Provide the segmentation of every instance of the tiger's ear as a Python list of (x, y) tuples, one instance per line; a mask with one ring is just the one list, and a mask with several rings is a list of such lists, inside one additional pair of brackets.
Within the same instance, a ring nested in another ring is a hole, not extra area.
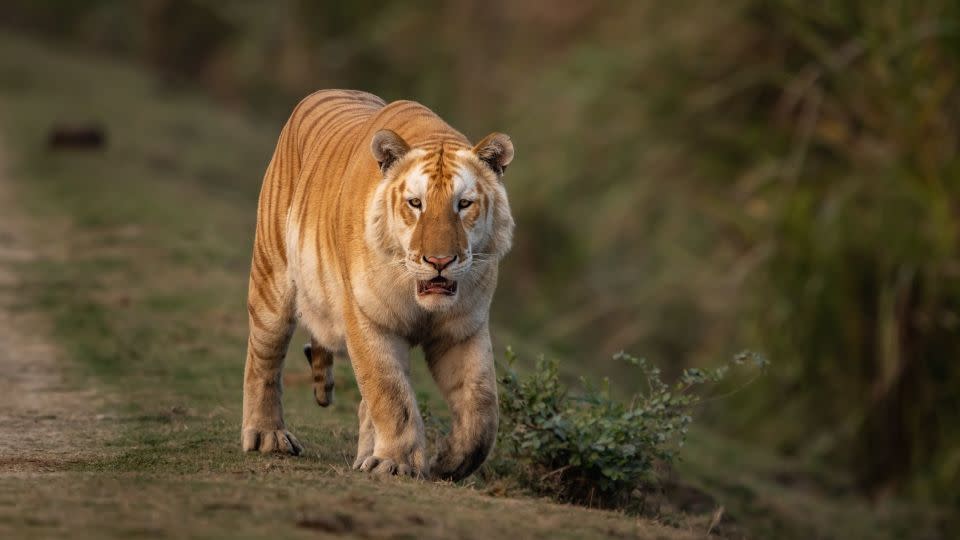
[(478, 158), (489, 166), (498, 176), (502, 176), (504, 171), (514, 157), (514, 148), (511, 140), (509, 136), (502, 133), (494, 132), (482, 139), (473, 149)]
[(399, 134), (389, 129), (383, 129), (376, 132), (373, 137), (371, 144), (371, 150), (374, 157), (378, 163), (381, 171), (385, 173), (389, 168), (393, 164), (409, 151), (410, 147)]

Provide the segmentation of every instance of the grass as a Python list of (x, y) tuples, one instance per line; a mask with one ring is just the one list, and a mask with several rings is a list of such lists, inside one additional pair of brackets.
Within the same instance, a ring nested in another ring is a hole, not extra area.
[[(348, 470), (356, 438), (355, 409), (359, 396), (348, 365), (337, 362), (337, 403), (323, 411), (313, 403), (309, 375), (297, 345), (306, 339), (296, 335), (288, 362), (285, 403), (288, 426), (306, 443), (306, 455), (295, 459), (239, 452), (240, 393), (246, 331), (245, 292), (258, 186), (279, 126), (266, 126), (220, 110), (200, 98), (178, 94), (134, 70), (76, 56), (64, 57), (24, 40), (3, 36), (0, 96), (5, 131), (23, 211), (38, 223), (36, 243), (56, 245), (62, 255), (24, 264), (25, 301), (51, 317), (56, 341), (75, 364), (66, 366), (76, 384), (100, 386), (108, 404), (100, 411), (111, 435), (94, 458), (72, 462), (38, 480), (32, 475), (0, 477), (0, 529), (9, 528), (18, 537), (41, 537), (68, 531), (80, 536), (308, 537), (323, 533), (396, 538), (503, 536), (507, 534), (568, 538), (644, 534), (676, 539), (688, 533), (614, 513), (571, 508), (531, 499), (494, 498), (475, 488), (402, 479), (377, 480)], [(110, 138), (107, 150), (90, 153), (50, 153), (45, 148), (45, 132), (54, 122), (102, 120)], [(423, 400), (441, 410), (423, 369), (414, 369)]]
[[(239, 450), (241, 383), (246, 331), (245, 294), (257, 193), (279, 126), (231, 113), (195, 95), (183, 94), (132, 68), (91, 58), (60, 53), (28, 40), (0, 35), (0, 116), (24, 213), (36, 224), (36, 242), (56, 254), (23, 264), (24, 302), (49, 316), (57, 342), (72, 362), (64, 367), (74, 384), (99, 388), (106, 403), (99, 412), (110, 433), (93, 458), (74, 461), (52, 472), (0, 476), (0, 528), (25, 539), (69, 532), (78, 537), (312, 537), (318, 534), (398, 538), (501, 537), (588, 538), (605, 537), (700, 538), (719, 504), (729, 508), (719, 531), (729, 536), (774, 533), (781, 537), (937, 537), (926, 514), (895, 515), (891, 520), (914, 528), (879, 527), (876, 509), (820, 486), (796, 486), (777, 478), (785, 469), (807, 478), (803, 464), (791, 468), (766, 454), (741, 452), (734, 444), (702, 432), (688, 444), (688, 459), (681, 469), (683, 483), (698, 487), (707, 503), (667, 506), (658, 522), (617, 513), (555, 504), (473, 480), (458, 485), (399, 479), (376, 479), (349, 471), (356, 435), (355, 408), (359, 397), (348, 365), (337, 362), (337, 401), (327, 410), (313, 404), (309, 376), (298, 346), (306, 337), (295, 335), (285, 376), (287, 424), (307, 447), (300, 458), (243, 454)], [(110, 144), (102, 153), (49, 152), (44, 146), (46, 131), (53, 123), (92, 120), (104, 123)], [(443, 410), (423, 366), (414, 361), (415, 385), (430, 411)], [(855, 509), (856, 520), (845, 519), (846, 509)]]

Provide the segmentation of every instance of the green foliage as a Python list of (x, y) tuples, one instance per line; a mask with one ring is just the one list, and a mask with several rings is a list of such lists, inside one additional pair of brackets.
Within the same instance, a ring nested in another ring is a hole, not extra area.
[[(960, 479), (960, 338), (960, 30), (960, 3), (953, 0), (847, 0), (843, 1), (765, 0), (642, 2), (526, 2), (498, 10), (479, 0), (420, 3), (417, 10), (398, 0), (334, 4), (287, 0), (271, 3), (190, 0), (138, 3), (103, 0), (81, 2), (12, 0), (0, 10), (0, 28), (42, 31), (62, 42), (110, 51), (202, 87), (234, 106), (274, 117), (263, 132), (272, 138), (295, 102), (318, 87), (354, 87), (372, 91), (387, 99), (417, 98), (473, 138), (494, 130), (508, 131), (519, 149), (506, 181), (518, 225), (514, 250), (502, 268), (498, 300), (493, 305), (494, 334), (526, 353), (544, 350), (573, 357), (595, 350), (640, 349), (679, 365), (693, 365), (737, 343), (757, 343), (781, 365), (770, 385), (728, 401), (714, 426), (801, 459), (844, 467), (870, 492), (908, 491), (931, 500), (957, 501)], [(222, 177), (258, 182), (270, 144), (260, 152), (243, 152), (257, 163)], [(36, 83), (21, 70), (0, 73), (0, 86), (26, 88)], [(620, 390), (635, 382), (605, 363)], [(37, 114), (77, 115), (77, 106)], [(111, 133), (111, 141), (128, 141), (132, 134)], [(192, 118), (177, 130), (204, 123)]]
[[(715, 38), (731, 43), (726, 50), (705, 39), (701, 48), (711, 62), (698, 61), (705, 54), (663, 55), (664, 76), (690, 95), (678, 100), (672, 88), (660, 122), (677, 143), (699, 154), (705, 182), (736, 195), (741, 207), (716, 222), (729, 230), (726, 243), (740, 252), (736, 266), (752, 268), (742, 290), (741, 340), (761, 344), (781, 364), (775, 383), (735, 404), (738, 414), (726, 415), (738, 430), (795, 455), (846, 464), (863, 488), (876, 492), (898, 487), (957, 502), (955, 487), (960, 480), (960, 414), (955, 397), (960, 386), (960, 279), (959, 213), (960, 133), (960, 4), (940, 0), (825, 2), (748, 0), (735, 24), (737, 43), (729, 42), (730, 29)], [(768, 414), (770, 403), (782, 403), (791, 422)]]
[(500, 381), (501, 422), (499, 444), (500, 459), (512, 462), (511, 474), (536, 491), (553, 495), (562, 500), (606, 506), (630, 507), (632, 494), (638, 489), (657, 484), (657, 470), (672, 465), (692, 423), (692, 409), (703, 400), (695, 391), (699, 387), (724, 380), (731, 367), (749, 363), (761, 370), (767, 365), (766, 359), (754, 353), (739, 353), (728, 363), (713, 369), (685, 369), (673, 385), (661, 380), (661, 370), (643, 359), (622, 352), (614, 355), (614, 360), (625, 363), (643, 379), (643, 388), (626, 401), (611, 396), (609, 381), (596, 386), (581, 377), (582, 393), (572, 394), (559, 378), (557, 361), (540, 358), (536, 364), (536, 371), (528, 377), (520, 377), (513, 368), (517, 356), (508, 348), (506, 367)]

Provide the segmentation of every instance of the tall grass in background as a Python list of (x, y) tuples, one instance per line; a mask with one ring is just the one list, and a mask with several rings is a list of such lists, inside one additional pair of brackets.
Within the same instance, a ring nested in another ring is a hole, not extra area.
[[(494, 129), (510, 132), (519, 151), (506, 179), (519, 226), (515, 249), (506, 262), (495, 312), (496, 335), (529, 358), (541, 351), (562, 358), (604, 357), (620, 349), (640, 350), (673, 363), (672, 373), (748, 346), (763, 351), (776, 362), (769, 378), (732, 398), (713, 419), (718, 427), (800, 457), (844, 464), (868, 491), (905, 490), (932, 498), (957, 497), (960, 469), (960, 185), (958, 174), (960, 8), (951, 0), (765, 0), (646, 2), (522, 2), (463, 0), (422, 4), (415, 11), (405, 2), (356, 2), (332, 6), (294, 0), (257, 4), (188, 0), (37, 2), (14, 0), (0, 10), (7, 23), (147, 63), (163, 74), (167, 91), (180, 82), (201, 85), (225, 103), (277, 118), (277, 127), (299, 97), (319, 87), (363, 87), (388, 99), (419, 98), (474, 138)], [(560, 367), (568, 376), (594, 370), (621, 375), (619, 392), (630, 394), (640, 382), (612, 363), (565, 364)]]
[[(787, 366), (765, 398), (741, 406), (756, 413), (742, 418), (747, 425), (788, 451), (843, 459), (866, 489), (881, 491), (908, 483), (929, 495), (955, 497), (960, 477), (960, 248), (960, 185), (958, 151), (960, 120), (960, 6), (953, 2), (928, 1), (812, 2), (783, 0), (745, 3), (735, 29), (736, 44), (707, 62), (675, 62), (669, 76), (695, 90), (667, 100), (661, 125), (690, 150), (701, 149), (700, 164), (736, 197), (741, 211), (727, 223), (726, 241), (735, 243), (753, 267), (743, 288), (742, 335), (765, 345), (766, 352)], [(772, 417), (767, 406), (780, 402), (782, 414)]]

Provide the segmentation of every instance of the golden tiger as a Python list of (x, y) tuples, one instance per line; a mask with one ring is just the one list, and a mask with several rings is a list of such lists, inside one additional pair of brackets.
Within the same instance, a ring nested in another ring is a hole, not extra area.
[[(329, 90), (312, 94), (297, 106), (283, 129), (265, 176), (260, 196), (248, 295), (249, 335), (245, 368), (241, 444), (245, 451), (301, 453), (302, 445), (284, 426), (280, 370), (296, 322), (301, 322), (313, 337), (305, 351), (313, 369), (315, 398), (322, 407), (330, 403), (333, 390), (332, 361), (334, 353), (348, 353), (360, 390), (358, 446), (353, 468), (374, 473), (461, 479), (481, 466), (495, 443), (498, 420), (498, 401), (488, 312), (497, 281), (498, 263), (511, 247), (514, 224), (502, 178), (515, 153), (509, 136), (495, 132), (474, 145), (428, 108), (411, 100), (386, 103), (378, 97), (361, 91)], [(422, 419), (409, 378), (409, 349), (421, 345), (433, 377), (452, 412), (452, 429), (432, 460), (427, 457)]]

